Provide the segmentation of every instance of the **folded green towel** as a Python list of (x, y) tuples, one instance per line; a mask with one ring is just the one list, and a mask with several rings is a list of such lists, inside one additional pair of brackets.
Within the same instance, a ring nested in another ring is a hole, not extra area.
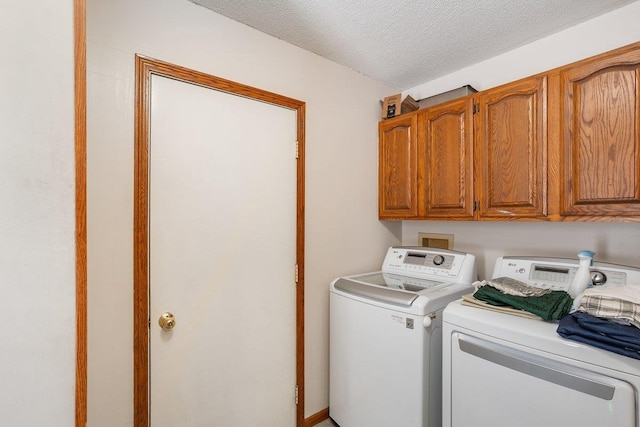
[(546, 294), (536, 297), (528, 296), (529, 297), (505, 294), (490, 285), (486, 285), (479, 288), (473, 295), (474, 298), (496, 306), (509, 306), (535, 314), (545, 320), (558, 320), (565, 315), (569, 313), (573, 300), (565, 291), (552, 291)]

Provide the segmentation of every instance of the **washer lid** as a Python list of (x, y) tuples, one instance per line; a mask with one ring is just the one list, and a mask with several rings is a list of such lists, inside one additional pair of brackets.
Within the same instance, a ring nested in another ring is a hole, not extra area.
[(400, 275), (382, 272), (376, 272), (374, 273), (369, 273), (348, 277), (348, 279), (368, 284), (392, 289), (418, 293), (430, 289), (446, 285), (447, 282), (424, 279)]
[(380, 272), (369, 273), (343, 278), (336, 281), (334, 288), (338, 290), (352, 295), (356, 295), (361, 297), (408, 307), (412, 304), (419, 295), (448, 285), (450, 283), (422, 279)]
[(367, 284), (353, 281), (346, 279), (338, 279), (334, 284), (335, 289), (345, 293), (379, 301), (407, 307), (411, 306), (413, 302), (418, 296), (416, 293), (387, 288), (383, 286), (374, 286)]

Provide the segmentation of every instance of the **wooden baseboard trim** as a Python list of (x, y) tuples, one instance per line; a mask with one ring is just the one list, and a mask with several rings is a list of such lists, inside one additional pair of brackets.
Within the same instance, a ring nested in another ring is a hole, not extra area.
[(312, 415), (304, 420), (303, 427), (311, 427), (329, 418), (329, 408), (326, 408)]

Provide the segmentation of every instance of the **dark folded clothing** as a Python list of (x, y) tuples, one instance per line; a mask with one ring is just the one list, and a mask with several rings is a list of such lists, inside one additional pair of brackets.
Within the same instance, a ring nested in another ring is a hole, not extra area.
[(557, 329), (558, 334), (565, 338), (587, 344), (636, 359), (640, 359), (640, 329), (631, 325), (623, 325), (604, 319), (580, 312), (575, 312), (562, 318)]
[(569, 312), (573, 302), (570, 296), (564, 291), (552, 291), (546, 294), (536, 297), (530, 296), (522, 296), (505, 294), (489, 285), (486, 285), (479, 288), (473, 295), (474, 298), (496, 306), (509, 306), (535, 314), (545, 320), (557, 320), (561, 318)]

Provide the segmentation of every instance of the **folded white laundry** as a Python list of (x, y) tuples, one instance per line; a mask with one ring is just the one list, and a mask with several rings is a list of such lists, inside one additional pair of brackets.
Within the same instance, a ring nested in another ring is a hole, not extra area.
[(584, 295), (595, 295), (621, 299), (627, 301), (637, 304), (640, 304), (640, 285), (611, 285), (607, 284), (607, 285), (596, 286), (589, 288), (584, 291)]

